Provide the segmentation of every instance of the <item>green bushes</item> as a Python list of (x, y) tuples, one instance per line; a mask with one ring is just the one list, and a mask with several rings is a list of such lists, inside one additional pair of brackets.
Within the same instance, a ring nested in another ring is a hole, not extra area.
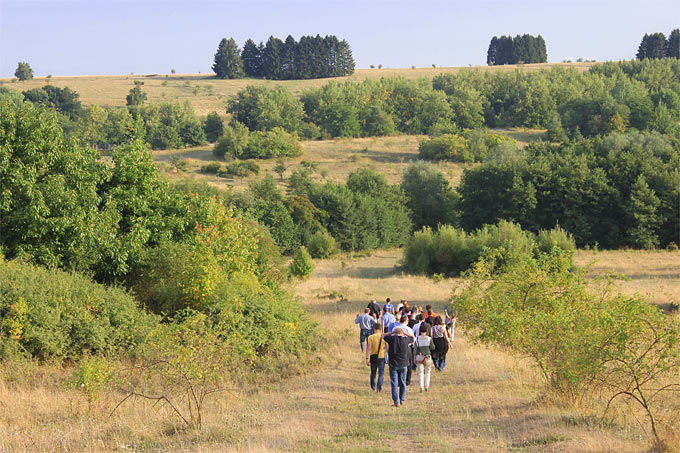
[(49, 270), (25, 263), (1, 260), (0, 266), (0, 356), (12, 351), (19, 351), (40, 359), (59, 361), (76, 358), (88, 353), (96, 354), (126, 352), (144, 342), (148, 334), (157, 322), (157, 318), (144, 312), (133, 297), (122, 289), (104, 286), (93, 282), (86, 277), (57, 270)]
[(543, 231), (537, 236), (522, 230), (520, 226), (506, 221), (501, 221), (496, 225), (486, 225), (482, 228), (471, 233), (443, 224), (435, 233), (428, 226), (415, 233), (405, 247), (403, 264), (406, 270), (413, 273), (424, 273), (428, 275), (441, 274), (455, 276), (469, 269), (481, 258), (490, 253), (496, 253), (495, 264), (500, 267), (518, 261), (548, 247), (564, 250), (571, 255), (575, 248), (573, 238), (558, 227), (549, 231)]
[(479, 130), (467, 130), (460, 134), (445, 134), (421, 141), (419, 148), (419, 156), (421, 159), (434, 161), (445, 160), (457, 162), (480, 162), (485, 160), (488, 154), (493, 152), (498, 149), (501, 144), (507, 143), (515, 147), (516, 141), (504, 135), (491, 133), (480, 128)]
[(280, 128), (276, 127), (270, 130), (250, 132), (247, 127), (235, 121), (232, 125), (226, 127), (223, 136), (218, 139), (212, 153), (219, 157), (244, 159), (255, 158), (265, 159), (276, 157), (291, 157), (300, 155), (302, 151), (296, 134), (291, 134)]
[(334, 254), (336, 250), (336, 243), (334, 238), (325, 230), (318, 230), (307, 239), (307, 247), (312, 258), (328, 258)]
[[(656, 307), (642, 300), (611, 294), (611, 285), (593, 289), (582, 274), (573, 270), (570, 255), (555, 249), (550, 253), (541, 253), (508, 263), (499, 272), (495, 254), (477, 262), (470, 273), (464, 289), (453, 297), (460, 322), (477, 342), (496, 345), (533, 359), (549, 387), (554, 391), (571, 399), (590, 398), (601, 401), (605, 411), (622, 400), (637, 403), (644, 413), (658, 442), (657, 423), (666, 403), (663, 398), (664, 393), (674, 391), (679, 384), (677, 371), (680, 364), (680, 327), (674, 319), (665, 315)], [(630, 406), (624, 413), (630, 414)]]
[(306, 248), (307, 247), (301, 246), (296, 253), (293, 258), (290, 268), (291, 274), (302, 278), (306, 278), (311, 275), (314, 269), (314, 264), (311, 257)]

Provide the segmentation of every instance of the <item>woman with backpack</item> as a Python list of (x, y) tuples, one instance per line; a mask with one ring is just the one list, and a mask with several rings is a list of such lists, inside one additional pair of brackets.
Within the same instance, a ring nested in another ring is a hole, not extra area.
[(427, 392), (429, 389), (432, 363), (431, 354), (435, 349), (435, 345), (430, 336), (430, 325), (424, 322), (420, 324), (419, 335), (416, 339), (413, 346), (414, 362), (416, 364), (419, 381), (420, 392)]

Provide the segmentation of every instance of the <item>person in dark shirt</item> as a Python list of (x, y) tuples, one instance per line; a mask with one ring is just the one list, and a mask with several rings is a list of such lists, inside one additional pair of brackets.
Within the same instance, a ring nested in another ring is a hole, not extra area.
[(405, 332), (402, 327), (397, 327), (390, 334), (385, 334), (384, 339), (389, 348), (389, 360), (391, 392), (395, 407), (400, 407), (406, 400), (406, 382), (407, 372), (410, 365), (410, 345), (412, 341), (412, 335)]
[(374, 317), (375, 319), (379, 320), (381, 315), (381, 309), (379, 304), (377, 303), (375, 298), (372, 298), (367, 307), (370, 311), (370, 315)]

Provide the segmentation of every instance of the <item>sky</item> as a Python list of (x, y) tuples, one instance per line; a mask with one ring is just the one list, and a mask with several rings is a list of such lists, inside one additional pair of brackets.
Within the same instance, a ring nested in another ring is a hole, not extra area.
[(0, 0), (0, 77), (13, 77), (18, 62), (29, 62), (36, 77), (45, 76), (120, 74), (165, 74), (175, 69), (177, 73), (209, 73), (219, 41), (232, 36), (240, 46), (249, 38), (257, 42), (264, 41), (271, 35), (284, 39), (290, 34), (297, 40), (303, 35), (335, 35), (350, 42), (357, 69), (381, 64), (385, 67), (465, 66), (485, 64), (489, 41), (494, 35), (541, 34), (546, 41), (549, 62), (581, 58), (600, 61), (633, 59), (643, 34), (658, 32), (668, 35), (672, 29), (680, 27), (680, 0), (563, 0), (450, 0), (446, 1), (404, 0), (246, 0)]

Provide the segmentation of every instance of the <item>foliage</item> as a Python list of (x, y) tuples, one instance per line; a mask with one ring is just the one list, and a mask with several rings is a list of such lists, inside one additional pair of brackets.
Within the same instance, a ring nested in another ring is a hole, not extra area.
[(36, 88), (29, 90), (23, 92), (25, 100), (32, 102), (36, 104), (52, 108), (65, 115), (71, 120), (75, 120), (81, 114), (82, 108), (78, 93), (67, 87), (61, 88), (50, 85), (46, 85), (41, 88)]
[(493, 37), (490, 43), (487, 54), (487, 65), (497, 65), (529, 63), (543, 63), (547, 62), (547, 52), (545, 42), (543, 38), (540, 34), (536, 37), (526, 34), (513, 37), (509, 36)]
[(339, 77), (353, 74), (355, 65), (349, 43), (345, 40), (340, 41), (335, 35), (329, 35), (322, 38), (320, 35), (312, 36), (302, 36), (298, 42), (290, 35), (283, 41), (272, 36), (268, 39), (265, 46), (261, 42), (258, 47), (252, 39), (248, 39), (244, 45), (241, 55), (244, 64), (245, 74), (250, 77), (263, 77), (269, 79), (304, 79), (328, 77)]
[(301, 154), (302, 150), (299, 144), (297, 134), (291, 134), (280, 128), (276, 127), (268, 131), (256, 131), (249, 134), (247, 144), (240, 152), (234, 154), (235, 157), (244, 159), (253, 158), (258, 158), (263, 159), (277, 157), (293, 157)]
[(417, 161), (409, 164), (402, 177), (401, 187), (406, 196), (407, 206), (412, 214), (411, 218), (415, 229), (420, 229), (425, 226), (436, 228), (441, 224), (455, 225), (458, 223), (457, 214), (458, 195), (450, 186), (442, 173), (432, 163)]
[(99, 399), (100, 393), (110, 382), (113, 376), (113, 368), (110, 362), (106, 358), (99, 356), (91, 356), (87, 355), (80, 362), (74, 373), (74, 383), (77, 389), (83, 392), (90, 404)]
[(18, 347), (8, 348), (6, 344), (1, 350), (18, 350), (42, 360), (60, 361), (80, 358), (84, 354), (104, 354), (130, 351), (145, 341), (146, 337), (157, 321), (155, 317), (145, 313), (131, 295), (122, 289), (100, 285), (79, 274), (47, 269), (18, 261), (6, 261), (0, 261), (0, 285), (3, 289), (0, 299), (0, 343), (12, 342)]
[(403, 191), (397, 186), (389, 186), (383, 176), (369, 170), (361, 170), (350, 175), (346, 187), (328, 181), (325, 185), (311, 184), (307, 186), (309, 201), (322, 213), (319, 220), (327, 231), (332, 235), (343, 250), (359, 250), (404, 245), (411, 230), (410, 212), (406, 206), (406, 200)]
[(442, 160), (447, 160), (459, 162), (465, 161), (465, 154), (468, 148), (466, 139), (461, 136), (453, 134), (445, 134), (431, 139), (421, 141), (419, 148), (419, 158), (426, 160), (431, 160), (435, 161)]
[(217, 174), (220, 170), (221, 168), (221, 164), (217, 162), (211, 162), (211, 163), (204, 165), (200, 168), (201, 173), (213, 174)]
[(307, 239), (306, 246), (312, 258), (319, 259), (330, 258), (336, 251), (336, 241), (326, 230), (318, 230)]
[(135, 86), (131, 89), (129, 93), (126, 97), (126, 106), (136, 106), (143, 105), (147, 98), (147, 94), (141, 89), (141, 85), (143, 85), (143, 82), (135, 81)]
[(504, 219), (517, 222), (531, 231), (551, 228), (558, 223), (567, 231), (574, 235), (577, 245), (598, 243), (606, 247), (626, 244), (637, 247), (663, 246), (677, 241), (678, 213), (677, 199), (680, 176), (677, 170), (680, 164), (680, 153), (677, 141), (654, 133), (631, 132), (624, 134), (613, 133), (603, 139), (588, 139), (557, 145), (538, 143), (525, 147), (522, 152), (495, 156), (476, 168), (465, 170), (458, 190), (461, 196), (461, 226), (468, 231)]
[(532, 357), (551, 389), (575, 400), (594, 393), (607, 401), (607, 408), (618, 398), (628, 397), (637, 402), (645, 411), (657, 440), (657, 412), (663, 404), (662, 395), (677, 388), (677, 367), (680, 363), (680, 348), (677, 323), (653, 306), (641, 300), (611, 295), (609, 286), (596, 291), (590, 288), (582, 274), (573, 271), (569, 255), (555, 250), (548, 254), (541, 254), (511, 263), (498, 272), (493, 255), (479, 261), (470, 274), (465, 288), (454, 296), (459, 322), (469, 330), (476, 341), (498, 345), (520, 355)]
[(28, 62), (19, 62), (14, 74), (17, 79), (21, 81), (29, 80), (33, 79), (33, 71)]
[(212, 65), (212, 69), (215, 73), (217, 78), (224, 79), (232, 79), (242, 77), (243, 71), (243, 64), (238, 47), (233, 38), (228, 39), (224, 38), (220, 42), (214, 57), (214, 64)]
[(235, 176), (241, 178), (251, 175), (255, 175), (259, 173), (260, 169), (259, 165), (255, 162), (251, 160), (244, 161), (236, 160), (227, 165), (226, 170), (226, 174)]
[(206, 138), (210, 143), (214, 143), (223, 135), (224, 131), (224, 124), (222, 120), (216, 112), (212, 112), (207, 115), (206, 119), (203, 124), (203, 128)]
[(225, 128), (222, 136), (218, 138), (213, 149), (213, 154), (219, 157), (225, 158), (233, 158), (242, 155), (248, 144), (249, 138), (249, 131), (247, 127), (238, 121), (234, 121)]
[(232, 114), (234, 119), (245, 125), (250, 131), (267, 131), (277, 127), (281, 128), (287, 132), (292, 133), (301, 131), (304, 112), (300, 101), (289, 91), (281, 86), (273, 89), (262, 86), (249, 85), (245, 89), (238, 92), (236, 96), (228, 102), (226, 112)]
[(305, 278), (309, 277), (312, 273), (314, 269), (314, 264), (311, 257), (306, 248), (307, 247), (301, 246), (298, 250), (293, 257), (293, 260), (290, 266), (291, 275), (292, 274), (301, 278)]
[(500, 268), (537, 253), (549, 245), (558, 250), (563, 250), (572, 257), (575, 247), (573, 238), (558, 227), (549, 231), (544, 231), (537, 237), (529, 232), (523, 231), (519, 225), (502, 220), (496, 225), (486, 225), (482, 228), (471, 233), (446, 225), (440, 226), (438, 231), (434, 232), (428, 226), (414, 233), (404, 250), (403, 266), (410, 273), (423, 273), (428, 275), (441, 274), (451, 276), (457, 276), (471, 268), (477, 261), (491, 253), (495, 254), (495, 264)]

